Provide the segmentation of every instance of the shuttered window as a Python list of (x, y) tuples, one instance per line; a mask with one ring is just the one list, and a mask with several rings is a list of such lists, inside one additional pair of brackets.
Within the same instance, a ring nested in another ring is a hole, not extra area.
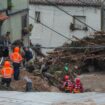
[(35, 11), (35, 22), (40, 23), (40, 11)]
[[(84, 24), (83, 23), (86, 23), (86, 17), (85, 16), (74, 16), (73, 22), (74, 22), (74, 25), (76, 30), (77, 29), (77, 30), (84, 30), (84, 28), (86, 28), (86, 25)], [(80, 20), (80, 21), (77, 21)], [(82, 23), (82, 22), (84, 22)]]

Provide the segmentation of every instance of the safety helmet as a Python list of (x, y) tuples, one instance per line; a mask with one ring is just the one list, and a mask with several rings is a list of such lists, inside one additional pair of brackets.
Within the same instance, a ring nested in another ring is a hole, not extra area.
[(77, 64), (76, 66), (75, 64), (74, 69), (77, 70), (78, 68)]
[(69, 76), (67, 75), (63, 78), (66, 80), (70, 79), (69, 78)]
[(4, 63), (4, 67), (10, 67), (10, 65), (11, 65), (9, 61), (5, 61)]
[(14, 50), (14, 52), (19, 52), (20, 50), (20, 48), (19, 47), (15, 47)]
[(80, 84), (81, 80), (80, 82), (80, 78), (76, 78), (75, 80), (76, 84)]

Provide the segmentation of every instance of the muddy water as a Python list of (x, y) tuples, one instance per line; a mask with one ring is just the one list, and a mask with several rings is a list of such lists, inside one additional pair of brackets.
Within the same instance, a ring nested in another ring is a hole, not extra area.
[(91, 93), (77, 94), (73, 94), (57, 93), (51, 93), (41, 92), (31, 93), (15, 92), (11, 92), (1, 91), (0, 94), (0, 105), (105, 105), (105, 94), (101, 93)]

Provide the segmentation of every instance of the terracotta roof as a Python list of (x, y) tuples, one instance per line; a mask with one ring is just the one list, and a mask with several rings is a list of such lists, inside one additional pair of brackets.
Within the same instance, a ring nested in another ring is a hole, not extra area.
[(0, 21), (4, 21), (4, 20), (8, 19), (8, 16), (7, 16), (2, 13), (0, 13)]
[[(97, 7), (101, 6), (101, 2), (100, 1), (102, 0), (47, 0), (49, 1), (53, 3), (55, 3), (59, 5), (63, 5), (72, 6), (99, 6)], [(51, 5), (51, 3), (46, 2), (46, 0), (29, 0), (30, 4), (40, 4), (47, 5)]]

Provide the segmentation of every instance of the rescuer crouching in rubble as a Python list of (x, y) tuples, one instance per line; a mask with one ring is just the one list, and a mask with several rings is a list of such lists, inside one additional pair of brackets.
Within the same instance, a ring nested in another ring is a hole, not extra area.
[(14, 73), (14, 70), (13, 70), (9, 61), (5, 61), (4, 64), (4, 66), (1, 70), (1, 76), (2, 78), (1, 85), (5, 85), (5, 83), (7, 87), (10, 87), (10, 85), (13, 73)]
[(68, 93), (72, 93), (73, 91), (73, 87), (74, 87), (73, 83), (69, 80), (69, 76), (67, 74), (64, 78), (64, 80), (63, 87), (62, 87), (65, 92)]
[(84, 91), (83, 86), (81, 82), (80, 78), (76, 78), (75, 81), (75, 83), (73, 91), (75, 93), (82, 93)]

